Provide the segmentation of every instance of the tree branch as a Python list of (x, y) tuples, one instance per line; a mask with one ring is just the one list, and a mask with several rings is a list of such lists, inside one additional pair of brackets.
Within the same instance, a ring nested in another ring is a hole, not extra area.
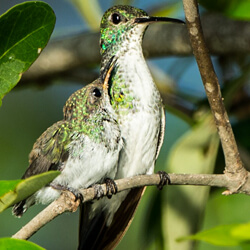
[[(37, 81), (42, 84), (47, 83), (49, 79), (53, 79), (57, 77), (69, 76), (75, 74), (76, 68), (81, 69), (81, 78), (87, 82), (92, 82), (97, 76), (89, 69), (82, 70), (84, 67), (100, 63), (99, 33), (90, 33), (88, 32), (74, 37), (64, 38), (59, 40), (55, 40), (49, 43), (36, 61), (24, 75), (19, 86), (25, 83)], [(245, 54), (250, 53), (250, 22), (239, 21), (231, 20), (220, 15), (213, 14), (204, 15), (202, 20), (206, 41), (212, 54), (218, 55)], [(155, 25), (151, 25), (145, 35), (143, 46), (145, 57), (159, 57), (171, 55), (180, 56), (190, 56), (192, 52), (186, 28), (183, 25), (169, 24), (166, 29), (166, 24), (159, 24)]]
[(183, 0), (184, 9), (186, 17), (186, 21), (193, 52), (197, 62), (208, 99), (214, 118), (224, 153), (225, 159), (225, 170), (226, 176), (230, 179), (237, 179), (242, 181), (238, 187), (231, 188), (228, 190), (232, 193), (237, 192), (246, 182), (248, 177), (248, 173), (244, 167), (240, 157), (239, 153), (232, 129), (223, 101), (217, 76), (216, 75), (210, 58), (208, 49), (206, 45), (200, 21), (198, 9), (198, 5), (196, 0)]
[[(49, 205), (14, 235), (11, 237), (19, 239), (29, 239), (32, 235), (49, 222), (56, 217), (61, 214), (65, 212), (75, 212), (80, 203), (78, 199), (75, 203), (75, 196), (70, 192), (67, 191), (62, 193), (60, 197)], [(171, 181), (170, 185), (191, 185), (204, 186), (225, 187), (230, 190), (240, 186), (241, 185), (241, 181), (237, 179), (232, 180), (228, 178), (225, 174), (218, 175), (210, 174), (169, 174), (170, 180)], [(118, 191), (119, 192), (133, 188), (147, 186), (158, 185), (160, 181), (160, 178), (158, 174), (154, 174), (150, 175), (143, 175), (126, 178), (115, 181)], [(87, 202), (95, 199), (96, 195), (95, 192), (95, 188), (91, 188), (79, 190), (84, 198), (83, 202)], [(250, 195), (250, 177), (247, 185), (243, 185), (245, 187), (237, 192), (244, 193)], [(106, 184), (98, 185), (103, 191), (105, 197), (107, 193)], [(224, 194), (228, 194), (226, 191)]]
[(75, 201), (75, 197), (72, 192), (67, 191), (69, 192), (62, 192), (62, 195), (56, 200), (50, 204), (41, 212), (37, 215), (14, 235), (13, 234), (12, 238), (21, 239), (28, 239), (35, 233), (49, 222), (54, 219), (59, 215), (64, 213), (65, 212), (75, 212), (80, 204), (80, 200)]

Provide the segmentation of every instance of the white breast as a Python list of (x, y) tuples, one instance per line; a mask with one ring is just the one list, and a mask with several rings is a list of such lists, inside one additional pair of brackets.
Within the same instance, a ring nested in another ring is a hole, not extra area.
[(129, 111), (126, 115), (120, 115), (118, 119), (122, 135), (125, 141), (124, 148), (121, 152), (119, 162), (118, 173), (116, 178), (120, 178), (139, 174), (152, 173), (154, 168), (157, 146), (161, 125), (161, 98), (159, 92), (154, 83), (141, 51), (139, 50), (129, 50), (118, 63), (118, 71), (121, 70), (127, 87), (134, 100), (133, 105), (133, 109)]
[[(77, 141), (74, 141), (69, 144), (69, 157), (66, 162), (61, 173), (52, 183), (53, 184), (63, 186), (77, 190), (81, 188), (86, 188), (94, 184), (102, 182), (106, 178), (114, 179), (117, 172), (117, 168), (119, 155), (119, 152), (122, 146), (122, 141), (120, 138), (120, 132), (117, 127), (113, 127), (112, 135), (110, 129), (110, 125), (104, 123), (105, 135), (109, 138), (108, 145), (103, 142), (95, 142), (90, 138), (83, 134), (79, 136)], [(51, 202), (60, 196), (60, 191), (50, 187), (46, 187), (36, 192), (36, 201), (45, 204)]]

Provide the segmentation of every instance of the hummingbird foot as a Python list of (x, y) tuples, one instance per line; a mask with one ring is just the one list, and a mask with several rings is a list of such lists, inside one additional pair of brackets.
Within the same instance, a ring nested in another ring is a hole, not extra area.
[(169, 175), (164, 171), (160, 171), (156, 172), (158, 173), (160, 177), (160, 181), (158, 185), (157, 186), (158, 189), (161, 190), (162, 190), (163, 186), (168, 185), (171, 183)]
[(58, 190), (64, 191), (68, 191), (72, 193), (75, 197), (75, 203), (78, 200), (80, 200), (81, 204), (82, 203), (84, 199), (83, 195), (79, 192), (79, 190), (69, 187), (64, 186), (59, 184), (54, 184), (50, 183), (50, 187), (51, 187)]
[(93, 187), (95, 191), (95, 196), (94, 194), (95, 199), (99, 200), (101, 198), (104, 196), (104, 192), (101, 186), (97, 184), (94, 185), (90, 187)]
[(118, 189), (116, 184), (114, 180), (109, 178), (107, 178), (103, 181), (105, 181), (107, 190), (107, 196), (109, 200), (112, 196), (112, 195), (117, 193)]

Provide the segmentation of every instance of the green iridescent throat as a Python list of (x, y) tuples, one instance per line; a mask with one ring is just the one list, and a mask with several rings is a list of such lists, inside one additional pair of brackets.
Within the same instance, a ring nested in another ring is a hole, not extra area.
[(131, 94), (131, 93), (128, 88), (125, 84), (125, 81), (122, 76), (117, 73), (117, 68), (113, 75), (112, 73), (110, 83), (110, 87), (109, 91), (111, 98), (111, 104), (115, 111), (119, 111), (121, 114), (121, 109), (124, 110), (123, 114), (126, 114), (130, 112), (128, 111), (134, 108), (134, 107), (133, 103), (135, 99)]
[(122, 26), (118, 28), (120, 29), (114, 29), (113, 27), (109, 27), (102, 29), (101, 30), (101, 55), (108, 49), (112, 49), (113, 54), (114, 54), (118, 51), (119, 47), (118, 45), (121, 43), (123, 35), (127, 30), (129, 28), (125, 25)]

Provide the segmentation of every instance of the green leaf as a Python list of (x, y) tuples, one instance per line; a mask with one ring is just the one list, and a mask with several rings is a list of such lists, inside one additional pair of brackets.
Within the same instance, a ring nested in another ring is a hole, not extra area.
[(250, 1), (248, 0), (219, 0), (215, 1), (207, 0), (199, 0), (199, 3), (209, 10), (214, 11), (216, 11), (222, 13), (227, 16), (232, 18), (244, 20), (250, 20)]
[(4, 181), (0, 181), (0, 187), (1, 191), (0, 196), (0, 212), (1, 212), (10, 206), (28, 197), (40, 189), (45, 185), (50, 182), (60, 174), (60, 171), (50, 171), (41, 174), (30, 177), (24, 180)]
[(14, 190), (18, 183), (19, 183), (23, 180), (4, 180), (0, 181), (0, 200), (2, 196), (6, 193), (12, 190)]
[(250, 235), (250, 223), (246, 223), (244, 224), (240, 224), (220, 225), (218, 226), (210, 229), (199, 232), (197, 234), (179, 238), (178, 241), (189, 240), (197, 240), (204, 241), (211, 244), (221, 246), (241, 246), (245, 248), (249, 247)]
[(247, 224), (240, 224), (236, 226), (233, 228), (232, 229), (232, 236), (240, 240), (245, 241), (250, 241), (250, 223), (245, 223)]
[(2, 98), (18, 83), (22, 75), (31, 65), (37, 58), (48, 41), (54, 28), (55, 22), (55, 16), (53, 11), (49, 5), (43, 2), (37, 2), (26, 2), (15, 6), (2, 15), (0, 17), (0, 107), (2, 102)]
[(233, 224), (231, 225), (221, 225), (211, 229), (200, 232), (194, 235), (183, 237), (178, 239), (179, 241), (188, 240), (199, 240), (204, 241), (211, 244), (215, 245), (224, 246), (235, 246), (240, 245), (240, 240), (232, 236), (232, 231), (235, 227), (237, 225)]
[(3, 250), (9, 250), (13, 249), (24, 250), (45, 250), (45, 249), (39, 246), (34, 243), (24, 240), (9, 238), (0, 238), (0, 249)]

